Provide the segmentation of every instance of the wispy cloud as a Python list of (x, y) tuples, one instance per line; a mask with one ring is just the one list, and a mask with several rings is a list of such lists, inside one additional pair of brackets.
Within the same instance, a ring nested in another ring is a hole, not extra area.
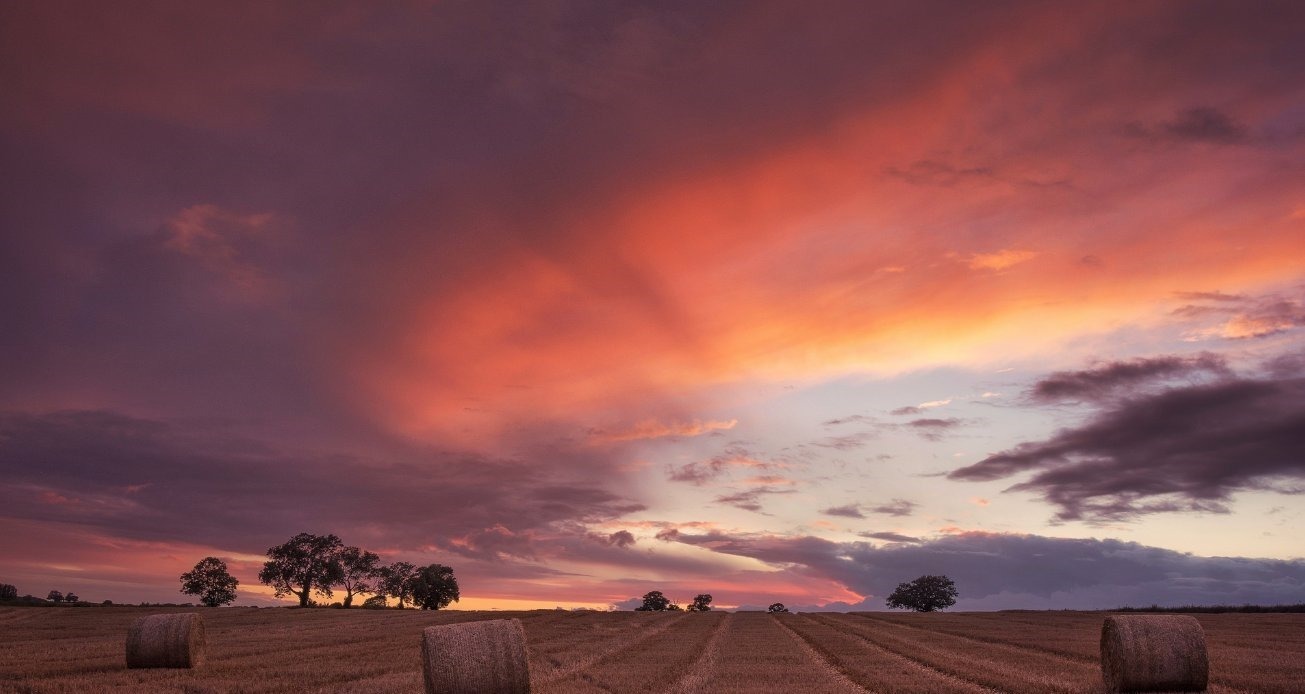
[(912, 515), (918, 504), (905, 499), (895, 498), (888, 502), (869, 507), (867, 510), (873, 513), (900, 517)]
[(865, 515), (862, 513), (858, 504), (847, 504), (847, 505), (832, 507), (821, 510), (822, 514), (849, 518), (864, 519)]
[(648, 419), (626, 427), (592, 428), (588, 433), (590, 440), (603, 443), (623, 442), (671, 437), (694, 437), (716, 431), (724, 431), (732, 429), (738, 424), (738, 419), (722, 420), (696, 420), (685, 422), (665, 422), (654, 419)]
[(1028, 250), (1003, 249), (992, 253), (980, 253), (970, 255), (966, 261), (967, 265), (974, 270), (1000, 271), (1031, 260), (1039, 254)]
[(775, 495), (793, 494), (797, 490), (790, 488), (780, 488), (768, 486), (764, 486), (715, 497), (715, 503), (730, 505), (741, 509), (761, 513), (763, 508), (761, 501), (764, 496)]
[(730, 470), (741, 469), (760, 471), (787, 469), (789, 465), (783, 462), (771, 460), (762, 460), (743, 447), (733, 446), (721, 454), (704, 461), (697, 461), (677, 466), (667, 466), (669, 481), (684, 482), (700, 485), (720, 478)]
[(1224, 378), (1233, 375), (1225, 359), (1217, 354), (1204, 353), (1196, 356), (1166, 356), (1102, 363), (1085, 370), (1056, 372), (1039, 379), (1030, 390), (1029, 397), (1040, 402), (1056, 402), (1070, 400), (1100, 401), (1123, 393), (1134, 393), (1139, 386), (1171, 383), (1178, 379), (1189, 382), (1193, 379)]

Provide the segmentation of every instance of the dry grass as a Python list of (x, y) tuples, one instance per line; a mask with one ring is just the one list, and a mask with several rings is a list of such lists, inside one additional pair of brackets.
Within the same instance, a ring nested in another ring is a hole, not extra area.
[[(122, 641), (132, 620), (161, 610), (113, 606), (109, 608), (0, 608), (0, 693), (233, 693), (293, 692), (418, 693), (422, 691), (421, 634), (429, 626), (508, 617), (519, 617), (526, 632), (533, 691), (815, 692), (821, 694), (869, 690), (880, 692), (1036, 691), (1043, 678), (1061, 678), (1059, 691), (1101, 691), (1097, 649), (1104, 614), (1063, 612), (1036, 613), (813, 615), (623, 613), (396, 611), (205, 608), (181, 610), (202, 613), (207, 633), (207, 663), (201, 670), (126, 669)], [(1210, 656), (1211, 692), (1300, 692), (1305, 676), (1305, 614), (1224, 614), (1196, 616), (1205, 629)]]
[(987, 691), (980, 686), (960, 680), (947, 673), (874, 644), (859, 636), (828, 622), (827, 615), (804, 615), (776, 616), (780, 625), (792, 631), (833, 667), (854, 683), (870, 691), (909, 694), (931, 694), (937, 692), (959, 692), (978, 693)]
[(1194, 692), (1204, 691), (1207, 687), (1209, 662), (1204, 632), (1196, 619), (1188, 615), (1147, 614), (1143, 615), (1113, 615), (1105, 618), (1101, 634), (1101, 667), (1106, 686), (1113, 692), (1175, 691)]
[[(706, 646), (727, 615), (718, 611), (702, 614), (679, 613), (670, 616), (671, 623), (667, 627), (619, 649), (610, 651), (603, 657), (571, 675), (543, 684), (536, 689), (541, 692), (666, 692), (706, 653)], [(646, 613), (630, 613), (628, 617), (615, 615), (614, 619), (645, 620), (651, 617), (660, 620), (666, 618)]]

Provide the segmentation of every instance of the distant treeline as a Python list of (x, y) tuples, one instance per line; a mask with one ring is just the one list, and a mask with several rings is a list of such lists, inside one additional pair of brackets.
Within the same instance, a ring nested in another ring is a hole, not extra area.
[(1224, 613), (1305, 613), (1305, 603), (1298, 604), (1266, 606), (1256, 605), (1223, 605), (1207, 606), (1189, 605), (1173, 607), (1163, 607), (1156, 605), (1145, 607), (1120, 607), (1110, 611), (1121, 612), (1139, 612), (1148, 613), (1152, 612), (1177, 613), (1209, 613), (1213, 614)]

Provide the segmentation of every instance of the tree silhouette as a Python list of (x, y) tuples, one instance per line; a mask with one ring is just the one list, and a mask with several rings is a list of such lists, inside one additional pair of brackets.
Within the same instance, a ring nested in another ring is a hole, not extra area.
[(181, 574), (180, 579), (182, 586), (180, 592), (187, 594), (198, 596), (202, 604), (211, 607), (216, 607), (234, 602), (237, 596), (236, 591), (238, 580), (229, 573), (227, 566), (222, 560), (215, 557), (206, 557), (197, 563), (191, 571)]
[(0, 584), (0, 600), (16, 600), (18, 596), (18, 592), (16, 586), (9, 584)]
[(384, 609), (387, 607), (385, 595), (377, 594), (364, 600), (362, 607), (365, 609)]
[(413, 564), (406, 562), (396, 562), (382, 569), (380, 581), (383, 592), (388, 595), (397, 599), (399, 603), (398, 608), (403, 609), (405, 600), (412, 599), (419, 569)]
[(380, 557), (374, 553), (362, 550), (357, 547), (345, 547), (338, 552), (337, 559), (341, 569), (341, 577), (340, 584), (346, 593), (341, 606), (350, 608), (354, 595), (375, 592), (380, 570)]
[(74, 593), (68, 592), (64, 597), (64, 602), (72, 604), (77, 602), (81, 599)]
[(312, 592), (329, 599), (333, 594), (331, 588), (341, 581), (341, 568), (336, 556), (343, 546), (339, 538), (333, 534), (322, 536), (300, 533), (284, 544), (270, 548), (267, 552), (268, 560), (259, 574), (259, 581), (274, 588), (276, 598), (292, 594), (299, 598), (301, 607), (307, 607)]
[(789, 611), (783, 603), (778, 602), (771, 604), (768, 608), (768, 613), (789, 613)]
[(658, 611), (677, 610), (681, 608), (675, 605), (660, 591), (651, 591), (643, 596), (641, 606), (634, 609), (637, 611)]
[(945, 576), (924, 575), (908, 583), (901, 583), (888, 598), (886, 603), (889, 608), (914, 610), (920, 612), (931, 612), (944, 609), (955, 604), (958, 593), (954, 582)]
[(48, 594), (46, 599), (55, 603), (62, 602), (63, 598), (62, 592), (57, 590), (51, 590)]
[(433, 564), (418, 569), (412, 581), (412, 596), (414, 605), (424, 610), (436, 610), (446, 607), (451, 602), (459, 601), (460, 597), (459, 587), (452, 568), (439, 564)]
[(710, 605), (713, 599), (710, 594), (699, 594), (694, 598), (692, 603), (687, 607), (687, 611), (694, 612), (704, 612), (709, 611), (712, 609)]

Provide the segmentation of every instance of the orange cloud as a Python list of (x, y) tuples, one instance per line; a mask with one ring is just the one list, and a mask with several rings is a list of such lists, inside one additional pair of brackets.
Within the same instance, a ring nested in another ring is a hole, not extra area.
[(974, 254), (969, 257), (967, 264), (971, 269), (999, 271), (1030, 260), (1038, 255), (1036, 252), (1024, 250), (1015, 250), (1007, 249), (991, 253)]
[(695, 420), (688, 422), (677, 422), (667, 423), (652, 419), (647, 419), (625, 428), (591, 429), (589, 435), (591, 441), (604, 443), (621, 442), (678, 436), (692, 437), (715, 431), (728, 430), (734, 428), (738, 423), (738, 419), (724, 420)]
[[(671, 165), (548, 200), (517, 218), (486, 212), (501, 202), (492, 196), (454, 213), (415, 206), (386, 222), (406, 229), (465, 228), (488, 240), (465, 253), (453, 275), (388, 307), (396, 332), (361, 344), (354, 371), (377, 419), (404, 432), (475, 442), (499, 441), (506, 427), (555, 418), (643, 421), (652, 410), (717, 408), (739, 401), (748, 383), (812, 382), (846, 374), (890, 374), (942, 364), (980, 366), (1023, 356), (1060, 352), (1077, 337), (1126, 324), (1159, 325), (1173, 290), (1218, 287), (1233, 290), (1289, 281), (1303, 274), (1298, 191), (1263, 162), (1268, 153), (1178, 146), (1150, 150), (1118, 132), (1128, 119), (1161, 121), (1189, 105), (1187, 93), (1153, 94), (1129, 81), (1122, 65), (1113, 109), (1089, 109), (1058, 80), (1040, 76), (1041, 66), (1092, 49), (1093, 31), (1122, 19), (1077, 15), (1082, 24), (1066, 24), (1061, 14), (1036, 12), (1020, 19), (1002, 40), (975, 46), (969, 55), (885, 102), (843, 104), (821, 127), (778, 132), (726, 156)], [(1010, 113), (1039, 115), (1009, 128)], [(419, 245), (402, 251), (419, 258), (427, 252)], [(1143, 95), (1146, 112), (1128, 110)], [(1273, 103), (1246, 105), (1271, 114)]]

